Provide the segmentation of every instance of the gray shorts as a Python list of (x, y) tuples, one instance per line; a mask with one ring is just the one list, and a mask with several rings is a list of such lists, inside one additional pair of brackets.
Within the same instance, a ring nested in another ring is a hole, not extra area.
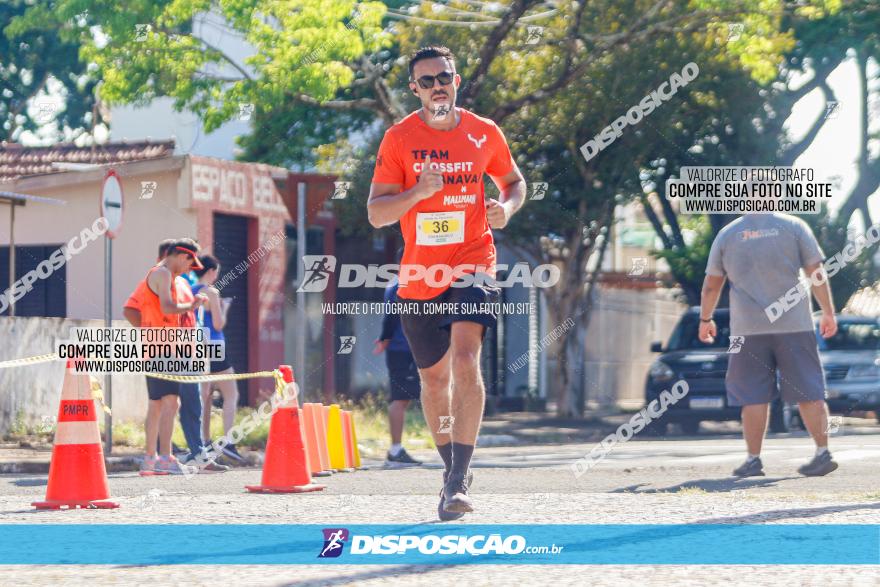
[(783, 401), (790, 403), (820, 400), (825, 400), (825, 376), (819, 357), (815, 333), (811, 331), (753, 335), (744, 335), (744, 341), (738, 353), (730, 353), (726, 379), (728, 405), (737, 406), (768, 403), (774, 398), (777, 388), (777, 368), (779, 376), (779, 388)]

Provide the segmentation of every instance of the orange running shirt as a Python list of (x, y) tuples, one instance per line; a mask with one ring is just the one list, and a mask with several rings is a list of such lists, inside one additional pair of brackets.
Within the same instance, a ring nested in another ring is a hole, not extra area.
[[(147, 282), (150, 274), (157, 268), (155, 266), (138, 285), (125, 304), (125, 307), (137, 309), (141, 314), (141, 328), (158, 327), (180, 327), (180, 315), (163, 313), (158, 295), (151, 290)], [(171, 291), (172, 300), (177, 303), (178, 296), (176, 288), (172, 286)]]
[[(417, 203), (401, 217), (400, 223), (405, 245), (401, 265), (447, 265), (454, 268), (460, 265), (486, 266), (493, 277), (496, 254), (492, 235), (486, 215), (483, 174), (498, 177), (509, 173), (514, 167), (513, 159), (502, 131), (494, 122), (459, 108), (461, 116), (458, 126), (449, 132), (430, 128), (415, 111), (386, 131), (378, 152), (372, 182), (377, 183), (402, 184), (402, 192), (415, 186), (426, 158), (430, 155), (432, 167), (436, 162), (444, 178), (444, 187), (433, 196)], [(423, 278), (399, 285), (398, 294), (401, 298), (424, 300), (438, 296), (449, 287), (436, 288), (426, 284)]]

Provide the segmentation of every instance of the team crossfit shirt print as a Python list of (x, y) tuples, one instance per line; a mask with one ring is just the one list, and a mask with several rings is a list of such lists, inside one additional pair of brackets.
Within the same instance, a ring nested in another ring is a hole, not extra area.
[[(401, 217), (400, 223), (405, 245), (401, 265), (447, 265), (454, 268), (463, 265), (486, 266), (493, 277), (496, 252), (486, 213), (483, 178), (484, 174), (497, 177), (509, 173), (514, 166), (510, 151), (502, 131), (494, 122), (458, 108), (461, 117), (457, 127), (448, 131), (433, 129), (422, 120), (416, 110), (387, 131), (378, 151), (373, 178), (374, 183), (402, 184), (402, 192), (416, 185), (426, 159), (430, 156), (431, 164), (437, 163), (444, 180), (444, 187), (431, 197), (419, 202)], [(422, 278), (399, 285), (398, 294), (403, 299), (427, 300), (440, 295), (447, 287), (430, 287)]]

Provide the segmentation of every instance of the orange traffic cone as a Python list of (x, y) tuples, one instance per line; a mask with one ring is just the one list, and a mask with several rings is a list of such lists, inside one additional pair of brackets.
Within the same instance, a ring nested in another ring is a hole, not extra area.
[(312, 483), (302, 431), (302, 418), (298, 408), (292, 370), (290, 366), (283, 365), (279, 367), (291, 396), (276, 410), (271, 419), (269, 435), (267, 442), (261, 486), (245, 486), (248, 491), (258, 493), (297, 493), (323, 490), (325, 486)]
[(351, 412), (342, 410), (341, 414), (342, 418), (343, 440), (345, 460), (347, 467), (353, 470), (355, 469), (354, 462), (353, 441), (351, 427)]
[(310, 466), (310, 471), (313, 476), (328, 476), (332, 474), (329, 470), (324, 469), (322, 463), (320, 456), (320, 438), (317, 425), (315, 411), (316, 404), (308, 403), (304, 403), (302, 411), (304, 415), (303, 421), (305, 430), (306, 443)]
[(319, 445), (319, 455), (323, 469), (332, 473), (337, 472), (331, 465), (327, 440), (327, 420), (329, 413), (329, 407), (318, 404), (314, 404), (314, 409), (315, 421), (317, 425)]
[(351, 415), (351, 427), (350, 425), (353, 449), (354, 459), (352, 466), (357, 469), (361, 469), (361, 458), (358, 443), (356, 431), (355, 420), (353, 412)]
[(68, 360), (65, 370), (59, 410), (51, 460), (45, 501), (32, 503), (37, 509), (118, 508), (118, 503), (104, 500), (110, 497), (95, 404), (92, 394), (90, 379), (88, 373), (77, 373), (73, 370), (72, 361)]

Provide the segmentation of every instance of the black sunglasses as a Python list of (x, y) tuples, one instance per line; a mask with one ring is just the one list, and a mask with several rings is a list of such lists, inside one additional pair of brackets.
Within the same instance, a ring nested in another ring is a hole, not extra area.
[(429, 89), (433, 88), (435, 84), (435, 80), (439, 82), (442, 87), (448, 85), (453, 82), (454, 74), (451, 72), (445, 71), (435, 76), (427, 75), (419, 77), (416, 81), (422, 89)]

